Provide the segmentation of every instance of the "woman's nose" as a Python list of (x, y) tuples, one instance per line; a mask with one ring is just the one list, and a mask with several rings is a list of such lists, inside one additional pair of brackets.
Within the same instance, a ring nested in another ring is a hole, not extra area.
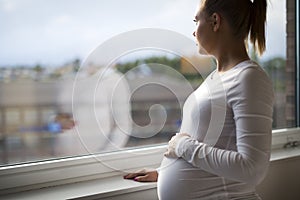
[(196, 36), (195, 31), (194, 31), (192, 35), (195, 37)]

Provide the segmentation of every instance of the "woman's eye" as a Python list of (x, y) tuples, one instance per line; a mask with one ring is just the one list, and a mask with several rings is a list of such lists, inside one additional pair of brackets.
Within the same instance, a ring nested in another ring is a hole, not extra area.
[(198, 21), (194, 19), (193, 21), (196, 23), (197, 26)]

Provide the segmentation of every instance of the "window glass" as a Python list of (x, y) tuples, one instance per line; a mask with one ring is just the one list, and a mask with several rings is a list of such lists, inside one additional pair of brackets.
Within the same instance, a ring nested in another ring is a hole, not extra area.
[[(266, 49), (266, 53), (259, 59), (255, 54), (251, 53), (251, 57), (259, 63), (262, 64), (261, 65), (269, 75), (273, 83), (273, 87), (275, 92), (275, 103), (273, 113), (273, 128), (275, 129), (293, 127), (295, 126), (295, 112), (294, 101), (287, 100), (292, 97), (294, 100), (295, 94), (289, 95), (289, 90), (295, 87), (293, 82), (294, 78), (294, 74), (288, 72), (295, 69), (294, 63), (288, 62), (287, 56), (287, 52), (294, 51), (294, 47), (290, 46), (288, 47), (291, 49), (287, 49), (287, 35), (291, 36), (293, 30), (289, 29), (290, 33), (287, 33), (287, 20), (286, 1), (272, 0), (269, 4), (267, 16), (268, 20), (267, 19)], [(289, 60), (290, 60), (295, 58), (290, 56)], [(289, 16), (293, 16), (293, 13), (290, 13)]]
[[(215, 69), (216, 64), (213, 59), (197, 55), (196, 43), (186, 51), (179, 49), (185, 45), (181, 41), (194, 42), (192, 34), (195, 27), (193, 20), (198, 0), (154, 0), (150, 1), (130, 0), (126, 1), (70, 0), (57, 1), (19, 0), (0, 0), (0, 11), (1, 34), (0, 65), (0, 165), (12, 164), (96, 153), (165, 143), (178, 131), (181, 123), (182, 106), (186, 97), (201, 84), (206, 75)], [(292, 86), (286, 84), (287, 77), (286, 72), (286, 17), (285, 0), (272, 0), (268, 11), (267, 50), (263, 57), (259, 58), (250, 50), (251, 57), (262, 65), (273, 81), (276, 94), (276, 103), (274, 109), (274, 128), (294, 127), (294, 113), (287, 101), (287, 88)], [(154, 43), (161, 37), (168, 41), (168, 37), (175, 45), (161, 42), (154, 49), (146, 45), (139, 47), (121, 50), (124, 46), (129, 47), (136, 42), (143, 44), (149, 41)], [(121, 38), (122, 43), (113, 43)], [(158, 48), (165, 45), (170, 48)]]

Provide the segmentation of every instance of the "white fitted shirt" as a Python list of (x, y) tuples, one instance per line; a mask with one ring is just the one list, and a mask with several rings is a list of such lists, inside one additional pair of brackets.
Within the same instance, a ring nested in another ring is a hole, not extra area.
[(180, 133), (188, 133), (191, 137), (185, 137), (181, 139), (176, 148), (176, 153), (182, 157), (178, 159), (164, 158), (159, 170), (158, 185), (158, 195), (160, 200), (217, 199), (261, 199), (255, 192), (255, 186), (263, 180), (268, 169), (270, 154), (272, 123), (272, 116), (274, 96), (271, 81), (263, 70), (255, 62), (248, 60), (240, 63), (226, 72), (219, 73), (215, 70), (207, 77), (201, 86), (190, 95), (186, 101), (183, 110), (183, 118)]

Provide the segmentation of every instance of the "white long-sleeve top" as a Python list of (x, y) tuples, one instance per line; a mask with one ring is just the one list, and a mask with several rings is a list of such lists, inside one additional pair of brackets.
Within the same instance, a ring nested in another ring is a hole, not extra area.
[(240, 63), (229, 70), (221, 74), (215, 71), (210, 74), (199, 88), (192, 93), (186, 101), (183, 110), (183, 117), (182, 126), (180, 132), (189, 134), (192, 136), (181, 139), (176, 148), (176, 153), (182, 157), (178, 159), (164, 158), (159, 171), (158, 186), (158, 195), (161, 200), (212, 199), (260, 199), (255, 192), (255, 187), (264, 177), (268, 169), (270, 154), (272, 123), (272, 116), (274, 96), (271, 82), (265, 72), (254, 62), (249, 60)]

